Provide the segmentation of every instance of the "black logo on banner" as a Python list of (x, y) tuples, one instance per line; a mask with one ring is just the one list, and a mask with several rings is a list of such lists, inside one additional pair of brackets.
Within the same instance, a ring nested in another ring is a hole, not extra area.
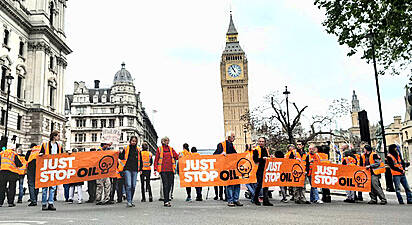
[(355, 171), (354, 178), (355, 182), (356, 182), (358, 187), (363, 188), (364, 188), (364, 184), (368, 181), (368, 177), (366, 173), (364, 171), (360, 170), (356, 172)]
[(251, 161), (245, 158), (241, 158), (237, 163), (237, 168), (238, 172), (242, 175), (242, 178), (249, 178), (249, 175), (252, 170), (252, 166), (253, 168)]
[(114, 164), (114, 160), (113, 156), (107, 155), (103, 157), (99, 162), (99, 167), (101, 171), (101, 174), (107, 174), (109, 172), (110, 168), (112, 168)]
[(294, 179), (294, 182), (298, 182), (300, 178), (304, 173), (304, 171), (301, 165), (299, 164), (294, 164), (292, 167), (292, 175)]

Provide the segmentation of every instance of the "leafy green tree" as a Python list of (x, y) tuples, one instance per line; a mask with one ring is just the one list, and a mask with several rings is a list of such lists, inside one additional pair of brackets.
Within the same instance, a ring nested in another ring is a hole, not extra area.
[(373, 59), (373, 49), (375, 53), (377, 64), (382, 66), (383, 69), (379, 71), (379, 75), (389, 70), (392, 74), (398, 74), (409, 68), (410, 69), (412, 50), (412, 0), (315, 0), (314, 3), (319, 9), (324, 10), (326, 14), (326, 18), (323, 24), (326, 28), (326, 31), (337, 36), (339, 44), (345, 45), (349, 48), (348, 57), (360, 52), (362, 59), (366, 59), (369, 64)]

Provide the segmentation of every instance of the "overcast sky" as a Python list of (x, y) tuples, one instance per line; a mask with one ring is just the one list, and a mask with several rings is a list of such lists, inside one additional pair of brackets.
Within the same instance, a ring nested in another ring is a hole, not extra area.
[[(378, 120), (377, 99), (372, 66), (357, 58), (348, 58), (344, 47), (337, 44), (336, 37), (327, 34), (321, 24), (323, 15), (313, 4), (311, 0), (300, 1), (282, 0), (257, 0), (253, 1), (237, 0), (230, 1), (224, 0), (182, 0), (166, 1), (118, 0), (115, 4), (111, 1), (86, 0), (88, 1), (67, 1), (66, 26), (67, 42), (74, 52), (68, 56), (68, 65), (65, 78), (65, 90), (67, 94), (72, 94), (74, 81), (85, 81), (91, 89), (95, 79), (101, 80), (101, 87), (111, 87), (114, 75), (120, 68), (123, 61), (135, 80), (136, 89), (141, 92), (142, 101), (154, 124), (159, 137), (170, 136), (171, 145), (178, 149), (186, 142), (199, 148), (214, 148), (224, 137), (222, 101), (220, 82), (220, 58), (225, 46), (225, 36), (229, 23), (229, 12), (232, 8), (234, 22), (238, 32), (241, 46), (246, 53), (249, 63), (249, 93), (250, 109), (255, 108), (263, 103), (263, 97), (273, 91), (283, 91), (286, 84), (291, 92), (290, 99), (300, 106), (309, 105), (305, 118), (314, 113), (325, 113), (329, 104), (335, 99), (344, 98), (351, 100), (352, 91), (356, 90), (362, 108), (368, 111), (369, 120), (375, 124)], [(405, 108), (403, 99), (407, 78), (403, 76), (395, 77), (388, 75), (380, 78), (384, 118), (385, 124), (391, 123), (395, 114), (404, 117)], [(346, 120), (342, 120), (338, 126), (346, 128), (350, 127), (350, 116)]]

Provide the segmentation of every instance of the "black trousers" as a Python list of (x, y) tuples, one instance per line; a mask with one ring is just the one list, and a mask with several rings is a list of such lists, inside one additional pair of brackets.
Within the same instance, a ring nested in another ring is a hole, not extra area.
[(0, 171), (0, 205), (3, 205), (5, 199), (6, 193), (6, 189), (8, 183), (7, 196), (8, 204), (13, 204), (16, 192), (16, 183), (18, 179), (18, 175), (7, 170), (3, 170), (5, 171)]
[(172, 186), (172, 185), (174, 182), (174, 173), (172, 172), (160, 172), (161, 177), (163, 185), (163, 189), (164, 203), (169, 202), (170, 202), (170, 193)]
[(111, 184), (110, 197), (110, 201), (114, 201), (114, 196), (116, 191), (117, 193), (117, 201), (120, 202), (122, 201), (123, 193), (123, 187), (125, 182), (124, 178), (111, 178)]
[(214, 186), (215, 196), (216, 197), (220, 197), (218, 198), (223, 199), (223, 193), (225, 196), (226, 199), (226, 187), (224, 186)]
[(151, 200), (152, 196), (152, 192), (150, 183), (151, 175), (151, 170), (142, 170), (141, 175), (140, 173), (141, 187), (142, 199), (146, 200), (145, 193), (147, 190), (149, 193), (149, 197)]
[(97, 188), (96, 180), (92, 180), (87, 182), (88, 186), (89, 201), (93, 201), (93, 203), (96, 199), (96, 186)]
[[(195, 187), (196, 191), (196, 199), (201, 199), (202, 197), (202, 187)], [(190, 198), (191, 198), (191, 187), (186, 187), (187, 197)]]
[[(258, 170), (256, 173), (257, 181), (257, 185), (255, 191), (255, 193), (260, 193), (261, 189), (262, 189), (263, 177), (263, 170)], [(264, 187), (266, 188), (263, 188), (263, 200), (264, 202), (268, 202), (269, 201), (268, 194), (268, 187)], [(255, 194), (253, 199), (255, 202), (259, 201), (259, 194)]]

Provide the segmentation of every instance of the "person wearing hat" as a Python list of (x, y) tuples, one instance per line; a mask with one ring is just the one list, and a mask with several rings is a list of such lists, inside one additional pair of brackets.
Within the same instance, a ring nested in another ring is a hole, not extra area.
[(371, 173), (371, 192), (369, 193), (371, 200), (367, 203), (370, 204), (377, 204), (377, 198), (378, 196), (381, 201), (382, 206), (383, 205), (387, 204), (387, 201), (384, 193), (382, 189), (380, 181), (381, 175), (383, 173), (385, 173), (385, 166), (379, 155), (375, 152), (373, 152), (373, 148), (369, 145), (365, 145), (364, 148), (364, 152), (361, 156), (361, 166), (365, 166)]

